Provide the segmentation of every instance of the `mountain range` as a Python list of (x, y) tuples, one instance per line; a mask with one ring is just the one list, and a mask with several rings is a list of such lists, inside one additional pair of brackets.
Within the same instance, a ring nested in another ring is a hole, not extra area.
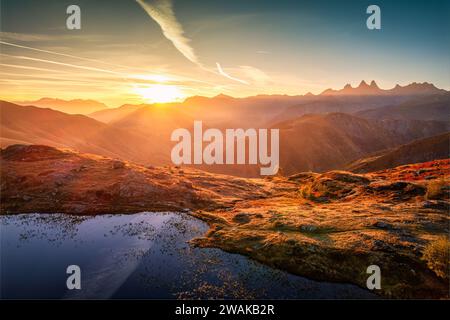
[[(273, 106), (277, 106), (277, 110), (272, 110), (276, 113), (280, 113), (286, 107), (299, 106), (311, 103), (310, 106), (305, 107), (309, 113), (312, 109), (335, 108), (326, 112), (348, 112), (352, 109), (357, 110), (367, 109), (371, 106), (376, 107), (381, 105), (385, 106), (407, 100), (412, 97), (444, 94), (448, 91), (437, 88), (432, 84), (426, 82), (422, 83), (413, 83), (403, 86), (397, 85), (393, 88), (388, 90), (380, 89), (374, 80), (369, 85), (364, 80), (356, 88), (348, 84), (342, 89), (326, 89), (320, 94), (316, 95), (309, 93), (302, 95), (260, 95), (243, 98), (236, 98), (222, 94), (212, 97), (193, 96), (178, 104), (193, 109), (194, 112), (204, 108), (224, 106), (228, 107), (223, 111), (226, 115), (234, 108), (245, 109), (249, 107), (257, 106), (261, 112), (257, 113), (261, 115), (270, 114)], [(107, 122), (149, 104), (134, 105), (130, 104), (125, 104), (117, 108), (111, 108), (101, 102), (81, 99), (67, 100), (44, 97), (33, 101), (11, 101), (20, 105), (31, 105), (43, 108), (49, 108), (71, 114), (81, 114), (88, 115), (103, 122)], [(349, 104), (353, 106), (345, 108)], [(254, 114), (252, 111), (249, 115)]]
[[(124, 105), (118, 108), (102, 108), (86, 115), (75, 115), (41, 107), (19, 105), (4, 101), (0, 103), (1, 118), (0, 123), (2, 128), (0, 137), (1, 147), (16, 144), (39, 144), (57, 147), (65, 147), (88, 153), (123, 159), (146, 165), (170, 165), (170, 151), (174, 144), (170, 140), (171, 132), (178, 128), (192, 129), (193, 120), (203, 120), (203, 127), (226, 128), (280, 128), (280, 164), (283, 174), (289, 174), (311, 170), (319, 172), (344, 168), (350, 163), (377, 153), (384, 153), (414, 141), (450, 132), (450, 93), (427, 83), (419, 84), (414, 83), (403, 87), (399, 86), (389, 90), (381, 90), (373, 80), (369, 85), (363, 81), (357, 88), (347, 86), (341, 90), (327, 90), (320, 95), (291, 96), (277, 95), (263, 95), (245, 98), (237, 98), (221, 95), (211, 98), (194, 96), (181, 103), (159, 104)], [(196, 168), (209, 171), (250, 177), (258, 175), (258, 166), (215, 166), (201, 165)], [(56, 99), (41, 99), (40, 101), (60, 101)], [(424, 154), (434, 155), (435, 151)]]
[(109, 107), (103, 103), (93, 100), (85, 100), (81, 99), (67, 100), (51, 98), (42, 98), (34, 101), (17, 101), (14, 103), (21, 105), (30, 105), (42, 108), (48, 108), (70, 114), (87, 114), (92, 113), (96, 111), (103, 110)]
[(357, 87), (353, 88), (350, 84), (346, 84), (343, 89), (337, 90), (327, 89), (320, 94), (323, 95), (427, 95), (441, 93), (445, 93), (446, 91), (442, 89), (439, 89), (432, 84), (426, 82), (422, 83), (418, 83), (414, 82), (405, 86), (401, 86), (397, 84), (394, 88), (386, 90), (380, 89), (373, 79), (368, 85), (363, 79)]

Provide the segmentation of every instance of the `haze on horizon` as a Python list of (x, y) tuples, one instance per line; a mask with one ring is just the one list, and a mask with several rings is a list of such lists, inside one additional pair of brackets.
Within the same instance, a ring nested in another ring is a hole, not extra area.
[(367, 30), (366, 23), (368, 1), (348, 1), (339, 4), (334, 1), (226, 1), (181, 1), (177, 0), (77, 1), (81, 9), (82, 30), (67, 30), (65, 23), (67, 17), (66, 10), (71, 1), (57, 1), (5, 0), (1, 2), (0, 85), (2, 99), (14, 101), (35, 100), (45, 96), (63, 99), (94, 99), (113, 106), (129, 103), (145, 103), (178, 101), (192, 95), (213, 96), (221, 93), (237, 97), (265, 94), (303, 94), (310, 92), (317, 94), (328, 88), (341, 88), (348, 83), (357, 86), (361, 80), (375, 80), (381, 88), (387, 89), (413, 82), (430, 82), (443, 89), (450, 90), (450, 61), (449, 20), (450, 4), (446, 1), (376, 1), (382, 11), (382, 30)]

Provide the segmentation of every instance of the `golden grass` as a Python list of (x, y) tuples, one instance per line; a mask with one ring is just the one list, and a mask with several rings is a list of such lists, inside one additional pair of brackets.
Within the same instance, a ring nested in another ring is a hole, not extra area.
[(425, 248), (423, 252), (423, 260), (427, 261), (427, 266), (438, 276), (445, 279), (449, 279), (449, 273), (450, 261), (449, 263), (450, 255), (450, 242), (447, 237), (443, 237), (429, 243)]
[[(449, 183), (449, 182), (444, 179), (437, 179), (429, 182), (427, 186), (426, 199), (430, 200), (434, 200), (440, 198), (443, 196), (448, 198), (449, 197), (448, 190), (447, 192), (443, 189), (450, 184)], [(443, 193), (447, 193), (446, 195)]]

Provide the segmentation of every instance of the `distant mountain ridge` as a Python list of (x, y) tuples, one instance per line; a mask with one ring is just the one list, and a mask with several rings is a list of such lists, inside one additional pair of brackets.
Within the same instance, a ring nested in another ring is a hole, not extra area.
[(66, 100), (54, 98), (49, 98), (45, 97), (35, 101), (18, 101), (14, 103), (21, 105), (30, 105), (42, 108), (48, 108), (70, 114), (88, 114), (97, 111), (110, 108), (105, 104), (94, 100), (88, 99), (89, 100), (80, 99)]
[[(147, 165), (171, 165), (170, 152), (174, 144), (169, 140), (173, 130), (180, 128), (191, 130), (194, 120), (202, 120), (204, 128), (215, 128), (222, 130), (229, 128), (280, 128), (280, 166), (284, 174), (310, 170), (321, 172), (345, 167), (349, 162), (364, 158), (376, 152), (397, 147), (410, 142), (450, 131), (450, 92), (436, 88), (429, 84), (414, 84), (396, 88), (396, 92), (429, 92), (423, 88), (439, 92), (435, 94), (412, 95), (368, 94), (381, 90), (373, 81), (359, 86), (364, 95), (351, 94), (294, 96), (278, 95), (262, 95), (244, 98), (236, 98), (222, 94), (211, 98), (197, 96), (191, 97), (180, 103), (125, 105), (118, 108), (103, 109), (87, 115), (72, 115), (58, 111), (31, 106), (20, 106), (5, 101), (1, 102), (1, 145), (22, 144), (42, 144), (57, 147), (67, 147), (86, 152), (119, 158)], [(208, 171), (248, 177), (257, 175), (257, 166), (204, 166), (196, 167)], [(348, 86), (342, 90), (352, 91), (356, 89)]]
[(422, 83), (412, 83), (405, 86), (396, 85), (393, 89), (386, 90), (380, 89), (374, 80), (368, 84), (363, 80), (358, 87), (354, 88), (349, 84), (340, 90), (327, 89), (322, 94), (316, 95), (309, 93), (302, 95), (283, 95), (279, 94), (269, 95), (259, 95), (240, 98), (220, 94), (213, 97), (197, 96), (192, 96), (179, 103), (153, 104), (126, 104), (118, 108), (105, 109), (89, 114), (89, 116), (99, 121), (107, 123), (118, 120), (129, 115), (140, 108), (159, 106), (179, 107), (192, 117), (199, 115), (212, 126), (220, 127), (224, 122), (229, 126), (245, 126), (249, 123), (257, 127), (265, 126), (311, 113), (323, 113), (336, 112), (353, 113), (365, 110), (374, 109), (405, 103), (410, 100), (423, 98), (426, 100), (428, 96), (440, 96), (449, 94), (450, 92), (436, 87), (432, 84), (426, 82)]
[(343, 89), (337, 90), (331, 89), (327, 89), (323, 91), (320, 95), (426, 95), (444, 93), (448, 91), (435, 87), (433, 84), (427, 82), (419, 83), (414, 82), (405, 86), (400, 86), (398, 83), (394, 88), (386, 90), (379, 88), (375, 81), (373, 79), (368, 85), (363, 79), (357, 87), (353, 87), (349, 84), (346, 84)]
[(425, 120), (431, 120), (448, 121), (450, 118), (450, 92), (446, 92), (442, 94), (418, 96), (398, 104), (390, 105), (384, 107), (364, 110), (357, 112), (356, 115), (361, 117), (373, 119), (395, 119), (412, 120), (416, 119)]
[(131, 104), (125, 104), (117, 108), (102, 109), (88, 114), (88, 116), (98, 121), (102, 122), (107, 123), (118, 120), (137, 110), (150, 105), (144, 104), (135, 105)]
[[(342, 89), (335, 90), (330, 88), (323, 91), (322, 93), (315, 95), (310, 92), (303, 95), (265, 94), (238, 98), (223, 94), (219, 94), (213, 97), (197, 96), (191, 96), (179, 103), (169, 103), (169, 105), (177, 105), (194, 107), (198, 108), (215, 106), (240, 107), (264, 106), (266, 110), (271, 106), (276, 104), (280, 107), (288, 107), (305, 103), (321, 101), (322, 98), (333, 96), (337, 97), (362, 96), (384, 96), (399, 97), (431, 95), (449, 93), (450, 91), (438, 88), (431, 83), (426, 82), (420, 83), (414, 82), (404, 86), (397, 84), (394, 88), (385, 90), (378, 87), (377, 83), (373, 80), (368, 84), (363, 80), (357, 87), (353, 87), (349, 84), (345, 85)], [(14, 101), (14, 103), (21, 105), (31, 105), (43, 108), (49, 108), (71, 114), (81, 114), (88, 115), (99, 121), (108, 122), (112, 119), (117, 120), (121, 115), (125, 115), (134, 111), (141, 107), (152, 106), (152, 104), (125, 104), (116, 108), (111, 108), (105, 104), (91, 99), (79, 99), (67, 100), (45, 97), (38, 100), (32, 101)], [(343, 110), (331, 110), (331, 112), (339, 112)], [(401, 102), (395, 99), (388, 102)], [(113, 114), (117, 111), (117, 115)]]

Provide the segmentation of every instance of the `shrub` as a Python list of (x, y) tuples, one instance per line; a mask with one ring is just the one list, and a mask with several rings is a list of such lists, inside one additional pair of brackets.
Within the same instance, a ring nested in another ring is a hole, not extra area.
[(429, 243), (425, 248), (423, 254), (423, 260), (427, 261), (427, 266), (438, 276), (447, 280), (449, 276), (449, 269), (450, 247), (450, 241), (444, 237)]

